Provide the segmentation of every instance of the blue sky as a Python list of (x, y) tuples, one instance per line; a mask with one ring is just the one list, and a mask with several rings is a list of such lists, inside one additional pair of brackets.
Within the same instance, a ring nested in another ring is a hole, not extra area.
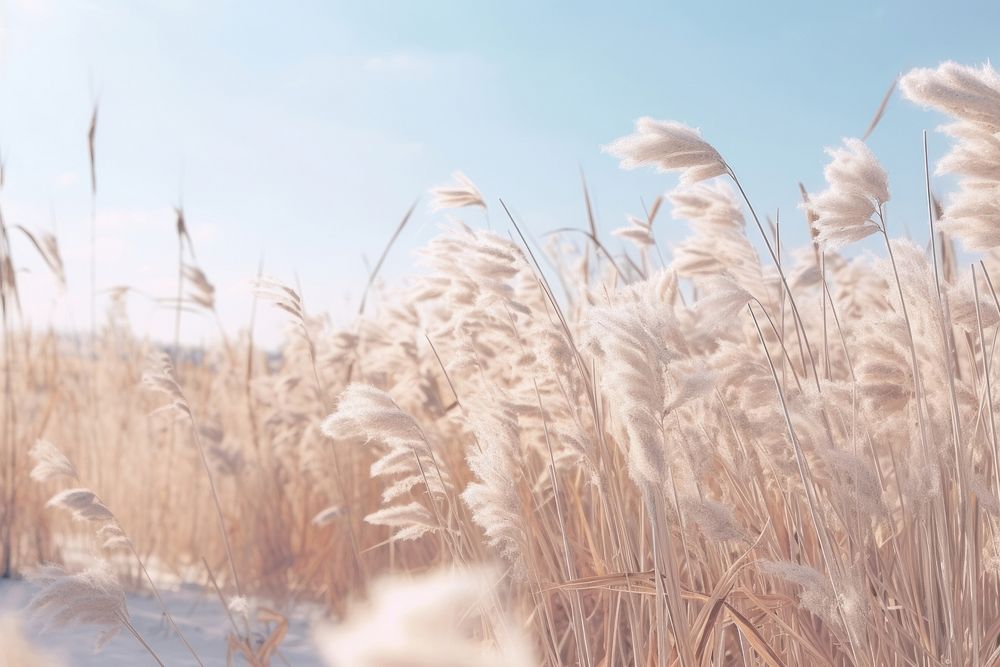
[[(32, 323), (87, 323), (89, 201), (85, 134), (92, 102), (100, 98), (98, 143), (100, 287), (127, 283), (164, 297), (175, 291), (176, 254), (172, 207), (183, 201), (202, 267), (218, 287), (220, 312), (232, 331), (247, 321), (250, 304), (247, 283), (263, 254), (266, 270), (303, 288), (308, 308), (347, 316), (365, 281), (364, 257), (373, 262), (409, 204), (458, 168), (470, 175), (491, 202), (491, 222), (500, 228), (504, 219), (495, 200), (502, 196), (536, 236), (556, 227), (585, 225), (578, 169), (586, 172), (602, 230), (609, 231), (675, 183), (672, 177), (645, 171), (623, 172), (599, 147), (628, 132), (639, 115), (673, 119), (698, 127), (737, 170), (760, 213), (780, 210), (790, 244), (807, 238), (796, 191), (799, 180), (814, 190), (822, 188), (823, 147), (863, 133), (888, 84), (902, 71), (948, 59), (977, 64), (995, 56), (1000, 9), (995, 3), (851, 2), (826, 3), (664, 2), (199, 2), (0, 0), (0, 144), (8, 174), (0, 201), (9, 222), (58, 232), (67, 262), (70, 293), (61, 298), (22, 238), (14, 239)], [(941, 120), (896, 97), (869, 143), (890, 172), (890, 224), (919, 238), (925, 227), (920, 134)], [(412, 267), (412, 251), (432, 236), (444, 216), (431, 214), (425, 196), (384, 273), (396, 278)], [(130, 309), (138, 332), (169, 338), (171, 314), (135, 298)], [(657, 234), (666, 248), (687, 233), (679, 224), (663, 216)], [(183, 335), (193, 341), (211, 335), (211, 324), (189, 317)], [(264, 340), (277, 340), (278, 319), (262, 323)], [(931, 153), (940, 155), (946, 143), (932, 134)], [(475, 210), (461, 217), (479, 225), (484, 219)]]

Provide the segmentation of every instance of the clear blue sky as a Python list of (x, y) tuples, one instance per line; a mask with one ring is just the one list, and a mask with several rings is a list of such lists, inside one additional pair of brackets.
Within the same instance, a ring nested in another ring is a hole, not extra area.
[[(668, 2), (197, 2), (0, 0), (0, 143), (8, 173), (1, 200), (8, 222), (58, 231), (67, 260), (73, 321), (87, 323), (89, 201), (85, 134), (92, 102), (99, 97), (99, 287), (128, 283), (165, 297), (175, 290), (176, 253), (171, 206), (183, 200), (202, 266), (219, 287), (220, 310), (232, 330), (247, 320), (248, 286), (262, 252), (268, 272), (303, 286), (308, 307), (344, 315), (359, 296), (366, 275), (362, 256), (374, 260), (410, 202), (458, 168), (470, 175), (491, 202), (493, 225), (504, 223), (495, 199), (503, 197), (536, 236), (555, 227), (585, 225), (578, 169), (587, 173), (602, 230), (609, 231), (673, 184), (673, 178), (647, 171), (623, 172), (598, 147), (630, 131), (637, 116), (675, 119), (698, 127), (736, 168), (760, 212), (781, 211), (791, 243), (807, 238), (798, 203), (797, 183), (822, 188), (823, 147), (863, 133), (888, 84), (900, 72), (948, 59), (977, 64), (996, 55), (1000, 7), (997, 3), (849, 2), (826, 3)], [(920, 235), (925, 228), (920, 133), (941, 120), (896, 98), (869, 143), (891, 173), (890, 223)], [(25, 242), (14, 239), (33, 323), (67, 326), (72, 319)], [(432, 215), (424, 198), (385, 275), (400, 276), (412, 265), (412, 250), (432, 236), (443, 215)], [(135, 300), (131, 312), (138, 331), (169, 338), (171, 317)], [(658, 233), (665, 247), (684, 236), (686, 230), (663, 216)], [(211, 329), (189, 318), (184, 337), (195, 340)], [(274, 338), (276, 322), (265, 322), (263, 336)], [(946, 143), (935, 135), (931, 149), (939, 155)], [(461, 217), (480, 224), (475, 210)]]

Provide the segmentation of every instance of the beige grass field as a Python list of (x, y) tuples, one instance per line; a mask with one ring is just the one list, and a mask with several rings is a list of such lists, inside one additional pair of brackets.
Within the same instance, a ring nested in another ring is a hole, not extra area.
[[(1000, 665), (1000, 444), (997, 440), (1000, 315), (1000, 77), (992, 68), (948, 64), (903, 75), (894, 96), (947, 114), (951, 151), (927, 165), (925, 246), (905, 239), (892, 216), (891, 179), (860, 137), (830, 149), (825, 191), (803, 193), (801, 206), (776, 225), (754, 208), (722, 146), (685, 125), (646, 118), (603, 151), (623, 166), (679, 173), (681, 183), (610, 238), (600, 238), (592, 219), (540, 246), (525, 238), (502, 201), (487, 201), (464, 175), (430, 193), (433, 204), (461, 218), (470, 208), (488, 208), (496, 232), (453, 221), (422, 251), (410, 278), (384, 287), (374, 273), (356, 321), (339, 330), (288, 285), (263, 275), (255, 282), (256, 310), (280, 309), (289, 332), (279, 354), (254, 344), (251, 326), (207, 349), (177, 348), (175, 330), (146, 341), (135, 336), (118, 299), (94, 333), (71, 337), (21, 326), (16, 267), (8, 239), (26, 230), (0, 224), (0, 290), (3, 312), (0, 574), (30, 579), (33, 599), (19, 615), (29, 638), (16, 643), (13, 623), (0, 624), (0, 663), (29, 666), (43, 626), (49, 642), (80, 625), (94, 628), (88, 637), (135, 647), (135, 664), (252, 664), (298, 664), (285, 644), (287, 628), (305, 624), (317, 659), (338, 667), (817, 665)], [(209, 656), (174, 594), (181, 582), (213, 601), (222, 630)], [(212, 266), (181, 265), (177, 312), (215, 312)], [(56, 276), (64, 280), (57, 239), (35, 234), (31, 241)], [(157, 641), (129, 609), (138, 594), (155, 609)], [(810, 224), (811, 245), (785, 248), (781, 226)], [(666, 226), (688, 226), (687, 239), (668, 253), (656, 236)], [(178, 243), (191, 243), (178, 216)], [(955, 191), (938, 193), (942, 173)]]

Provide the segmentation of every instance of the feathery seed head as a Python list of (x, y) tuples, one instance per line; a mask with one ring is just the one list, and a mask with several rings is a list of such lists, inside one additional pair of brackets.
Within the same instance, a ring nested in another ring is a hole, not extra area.
[(655, 240), (652, 233), (651, 227), (647, 225), (645, 221), (639, 219), (632, 216), (628, 216), (628, 225), (624, 227), (613, 230), (612, 234), (621, 238), (629, 239), (640, 251), (655, 245)]
[(321, 526), (327, 525), (334, 522), (338, 518), (343, 515), (343, 507), (337, 505), (333, 505), (322, 510), (313, 517), (312, 522), (314, 525)]
[(627, 169), (650, 165), (662, 172), (681, 171), (681, 183), (691, 184), (727, 173), (728, 169), (720, 154), (709, 144), (703, 140), (697, 130), (676, 122), (660, 121), (645, 116), (636, 120), (636, 130), (633, 134), (620, 138), (604, 147), (604, 151), (620, 159), (622, 168)]
[(49, 627), (57, 628), (72, 625), (94, 625), (105, 628), (98, 640), (98, 648), (110, 640), (120, 629), (128, 616), (123, 589), (106, 561), (99, 561), (97, 565), (75, 574), (68, 574), (61, 568), (54, 566), (41, 567), (28, 574), (28, 580), (40, 586), (27, 608), (38, 617), (44, 618)]
[(436, 187), (431, 190), (432, 200), (431, 204), (434, 211), (472, 206), (486, 208), (486, 204), (480, 191), (470, 179), (459, 170), (451, 174), (456, 184)]
[[(350, 610), (345, 622), (338, 626), (321, 628), (316, 634), (320, 649), (331, 667), (388, 667), (392, 665), (414, 667), (527, 667), (538, 664), (527, 638), (492, 602), (491, 588), (498, 575), (490, 569), (481, 568), (473, 570), (440, 571), (414, 578), (382, 579), (371, 588), (369, 601)], [(497, 640), (491, 642), (483, 638), (483, 628)]]
[(84, 488), (75, 488), (62, 491), (55, 495), (46, 503), (46, 507), (60, 507), (70, 512), (75, 519), (89, 521), (112, 521), (116, 518), (111, 512), (91, 490)]
[(988, 62), (977, 68), (948, 61), (933, 69), (919, 68), (912, 70), (900, 79), (900, 88), (905, 96), (916, 103), (942, 111), (959, 119), (980, 124), (995, 131), (1000, 130), (1000, 77)]
[(748, 536), (746, 531), (736, 518), (732, 509), (728, 506), (717, 501), (705, 498), (689, 498), (682, 503), (685, 515), (698, 526), (707, 539), (717, 542), (738, 541), (746, 541)]
[(814, 214), (813, 228), (817, 231), (817, 241), (826, 248), (834, 249), (862, 239), (880, 229), (875, 218), (881, 214), (881, 208), (889, 199), (887, 174), (864, 143), (857, 139), (845, 139), (843, 148), (827, 149), (827, 153), (833, 158), (824, 171), (829, 188), (816, 195), (812, 195), (807, 203), (800, 205)]
[(73, 479), (77, 479), (77, 472), (71, 461), (54, 445), (47, 441), (39, 439), (28, 453), (35, 462), (35, 465), (31, 472), (31, 477), (37, 481), (46, 481), (61, 476), (69, 477)]

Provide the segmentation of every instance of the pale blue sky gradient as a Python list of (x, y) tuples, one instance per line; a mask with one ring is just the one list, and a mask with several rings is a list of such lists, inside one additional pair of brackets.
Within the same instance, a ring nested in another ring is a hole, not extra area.
[[(739, 173), (759, 212), (773, 214), (780, 208), (790, 244), (806, 240), (796, 183), (822, 188), (823, 147), (863, 133), (887, 86), (900, 72), (950, 59), (973, 64), (995, 57), (1000, 11), (996, 3), (852, 2), (825, 3), (669, 2), (190, 2), (0, 0), (0, 144), (8, 177), (0, 199), (8, 222), (58, 231), (68, 265), (72, 317), (25, 241), (14, 238), (32, 323), (86, 324), (89, 262), (86, 130), (92, 101), (99, 97), (99, 287), (128, 283), (165, 298), (175, 291), (176, 253), (172, 207), (182, 200), (203, 268), (219, 288), (219, 308), (231, 331), (246, 323), (250, 303), (247, 283), (263, 253), (267, 271), (303, 287), (308, 307), (344, 318), (360, 294), (366, 276), (362, 256), (373, 262), (410, 203), (460, 168), (478, 184), (490, 202), (493, 227), (505, 228), (497, 198), (503, 197), (535, 236), (557, 227), (586, 225), (578, 169), (587, 174), (602, 231), (607, 232), (675, 183), (673, 178), (645, 170), (624, 173), (599, 147), (630, 130), (637, 116), (674, 119), (700, 128)], [(941, 120), (896, 97), (869, 143), (891, 174), (890, 224), (923, 237), (926, 224), (920, 134)], [(384, 273), (397, 278), (412, 267), (412, 251), (431, 237), (444, 216), (431, 214), (425, 196)], [(130, 311), (138, 331), (166, 339), (172, 331), (171, 315), (136, 298)], [(687, 231), (664, 215), (657, 230), (665, 251)], [(210, 325), (191, 317), (183, 325), (188, 341), (211, 335)], [(261, 336), (276, 341), (277, 317), (264, 321)], [(945, 141), (932, 134), (931, 152), (940, 156)], [(480, 225), (484, 217), (474, 210), (459, 217)]]

